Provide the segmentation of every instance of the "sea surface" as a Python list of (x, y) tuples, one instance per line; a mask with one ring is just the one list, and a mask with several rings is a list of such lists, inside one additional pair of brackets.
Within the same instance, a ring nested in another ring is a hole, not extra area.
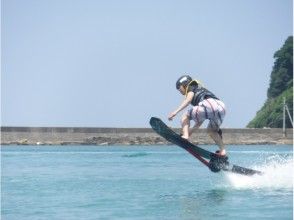
[[(288, 145), (263, 146), (255, 145), (253, 146), (228, 146), (229, 160), (235, 164), (264, 171), (265, 175), (249, 177), (225, 172), (213, 173), (192, 156), (182, 149), (176, 146), (27, 146), (1, 146), (1, 193), (2, 197), (1, 206), (1, 216), (3, 220), (66, 219), (129, 219), (133, 220), (142, 219), (221, 219), (226, 220), (259, 219), (293, 219), (293, 147)], [(204, 146), (210, 150), (216, 150), (215, 146)]]

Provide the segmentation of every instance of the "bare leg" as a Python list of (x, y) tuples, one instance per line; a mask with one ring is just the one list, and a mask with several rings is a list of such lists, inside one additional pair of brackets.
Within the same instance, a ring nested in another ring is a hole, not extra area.
[(182, 129), (182, 138), (189, 139), (189, 135), (190, 121), (187, 115), (185, 113), (182, 117), (181, 121)]
[(223, 142), (222, 138), (218, 132), (213, 129), (209, 128), (207, 129), (208, 133), (210, 136), (215, 142), (219, 147), (220, 149), (220, 153), (218, 154), (222, 155), (226, 155), (225, 146)]
[(199, 122), (198, 124), (194, 123), (196, 124), (191, 128), (190, 127), (189, 134), (189, 138), (191, 136), (193, 132), (199, 128), (202, 124), (204, 122)]

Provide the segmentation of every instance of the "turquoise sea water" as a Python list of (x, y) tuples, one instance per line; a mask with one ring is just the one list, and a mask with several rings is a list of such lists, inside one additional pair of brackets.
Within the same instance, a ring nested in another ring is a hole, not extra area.
[[(95, 219), (223, 219), (227, 220), (256, 219), (293, 219), (293, 153), (292, 146), (282, 145), (280, 146), (228, 146), (229, 158), (232, 163), (264, 171), (266, 175), (249, 177), (221, 172), (216, 174), (211, 172), (198, 161), (185, 151), (175, 146), (107, 146), (103, 147), (89, 146), (1, 146), (2, 179), (1, 190), (2, 195), (1, 208), (2, 219)], [(215, 147), (205, 146), (210, 150), (216, 150)]]

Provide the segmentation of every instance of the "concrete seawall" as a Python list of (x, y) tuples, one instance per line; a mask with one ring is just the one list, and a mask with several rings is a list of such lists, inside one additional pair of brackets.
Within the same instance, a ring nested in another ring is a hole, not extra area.
[[(155, 145), (170, 144), (158, 135), (150, 128), (97, 128), (75, 127), (1, 127), (1, 145)], [(293, 144), (293, 129), (286, 129), (286, 137), (284, 137), (282, 129), (272, 128), (270, 129), (223, 129), (223, 135), (225, 144)], [(207, 134), (205, 129), (198, 129), (192, 136), (192, 142), (199, 144), (214, 144)], [(174, 129), (179, 133), (180, 129)]]

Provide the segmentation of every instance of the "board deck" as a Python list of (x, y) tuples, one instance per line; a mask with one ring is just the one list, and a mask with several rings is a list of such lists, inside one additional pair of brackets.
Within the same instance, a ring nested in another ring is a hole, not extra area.
[[(164, 138), (168, 141), (186, 150), (187, 151), (199, 160), (205, 165), (209, 167), (211, 171), (216, 172), (220, 171), (220, 170), (246, 175), (262, 174), (263, 172), (255, 170), (238, 166), (231, 164), (226, 160), (220, 160), (218, 155), (214, 153), (204, 149), (197, 146), (185, 139), (184, 139), (165, 124), (161, 119), (154, 117), (150, 118), (150, 124), (154, 131)], [(208, 161), (204, 159), (210, 160)]]

